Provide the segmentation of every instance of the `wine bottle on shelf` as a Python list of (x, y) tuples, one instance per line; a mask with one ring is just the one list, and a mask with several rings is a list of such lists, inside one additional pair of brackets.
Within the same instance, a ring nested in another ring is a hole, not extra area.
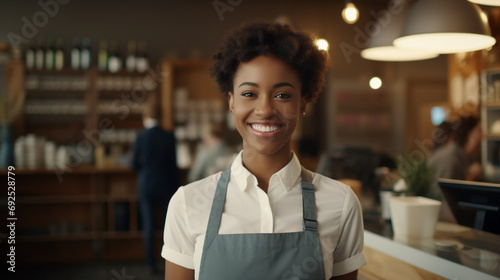
[(35, 54), (36, 50), (32, 39), (30, 42), (27, 49), (26, 48), (25, 57), (25, 65), (27, 69), (32, 70), (34, 67), (35, 69)]
[(108, 68), (108, 44), (106, 40), (101, 40), (99, 43), (99, 48), (97, 62), (99, 71), (102, 72), (106, 71)]
[(64, 67), (64, 40), (62, 37), (58, 37), (56, 41), (56, 48), (54, 56), (54, 66), (56, 70), (62, 70)]
[(73, 40), (73, 46), (71, 50), (71, 68), (75, 70), (76, 70), (80, 69), (81, 65), (81, 45), (80, 38), (76, 37)]
[(91, 42), (90, 38), (86, 37), (84, 37), (82, 41), (81, 56), (81, 68), (87, 70), (85, 69), (89, 69), (91, 64)]
[(122, 67), (122, 59), (120, 54), (118, 42), (114, 41), (112, 41), (110, 45), (110, 50), (108, 60), (108, 70), (113, 73), (115, 73), (120, 71)]
[(44, 49), (45, 41), (43, 37), (39, 37), (35, 53), (35, 68), (39, 70), (43, 69), (44, 67), (44, 61), (45, 51)]
[(55, 48), (54, 43), (52, 39), (48, 39), (47, 42), (47, 46), (45, 52), (45, 69), (50, 70), (54, 69), (54, 68), (55, 60), (54, 62), (55, 56)]
[(147, 70), (149, 66), (149, 59), (147, 53), (147, 43), (144, 41), (140, 41), (138, 45), (138, 53), (136, 59), (136, 70), (141, 73), (147, 71)]
[(136, 69), (136, 41), (132, 40), (130, 40), (127, 45), (127, 49), (126, 66), (126, 70), (129, 72), (134, 72)]

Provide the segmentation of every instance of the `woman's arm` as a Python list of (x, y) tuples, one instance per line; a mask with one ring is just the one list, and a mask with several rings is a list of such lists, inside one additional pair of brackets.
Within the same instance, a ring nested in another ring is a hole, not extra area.
[(358, 270), (356, 270), (352, 272), (347, 274), (333, 277), (329, 280), (356, 280), (357, 278)]
[(173, 263), (166, 260), (165, 263), (165, 280), (194, 280), (194, 270), (183, 267)]

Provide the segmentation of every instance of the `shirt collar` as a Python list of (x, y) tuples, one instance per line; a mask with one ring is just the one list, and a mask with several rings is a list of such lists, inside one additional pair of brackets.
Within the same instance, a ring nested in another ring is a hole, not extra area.
[[(296, 155), (292, 152), (292, 158), (289, 163), (280, 170), (271, 176), (271, 182), (273, 179), (276, 175), (282, 187), (284, 187), (288, 192), (295, 185), (300, 178), (301, 172), (301, 166), (299, 161)], [(236, 185), (243, 191), (252, 186), (257, 186), (257, 180), (255, 176), (243, 166), (242, 157), (243, 149), (236, 157), (231, 166), (231, 179), (235, 180)]]

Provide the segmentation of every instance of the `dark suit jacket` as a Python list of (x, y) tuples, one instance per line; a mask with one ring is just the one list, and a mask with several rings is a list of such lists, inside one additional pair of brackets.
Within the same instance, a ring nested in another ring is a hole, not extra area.
[(152, 199), (160, 201), (168, 201), (179, 186), (179, 170), (177, 165), (176, 152), (176, 143), (173, 133), (164, 130), (158, 126), (154, 126), (137, 135), (133, 148), (132, 168), (139, 173), (137, 193), (140, 199)]

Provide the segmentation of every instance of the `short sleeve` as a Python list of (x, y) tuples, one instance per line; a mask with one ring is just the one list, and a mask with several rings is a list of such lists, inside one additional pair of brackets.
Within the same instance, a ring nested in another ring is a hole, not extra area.
[(194, 256), (194, 241), (190, 232), (185, 200), (184, 188), (180, 187), (170, 200), (167, 212), (164, 231), (164, 242), (161, 254), (163, 258), (171, 262), (189, 269), (194, 269), (193, 254)]
[(352, 190), (348, 187), (341, 220), (342, 229), (337, 246), (334, 252), (333, 276), (337, 276), (347, 274), (360, 268), (366, 264), (366, 260), (363, 253), (364, 239), (364, 231), (361, 207), (359, 202)]

